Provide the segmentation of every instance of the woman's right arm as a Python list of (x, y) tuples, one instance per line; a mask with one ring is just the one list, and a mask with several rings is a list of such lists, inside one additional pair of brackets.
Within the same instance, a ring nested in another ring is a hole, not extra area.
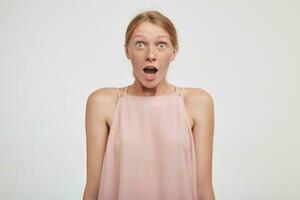
[(106, 147), (107, 140), (108, 134), (108, 127), (106, 121), (106, 116), (109, 99), (107, 96), (107, 93), (105, 89), (100, 89), (90, 94), (87, 100), (86, 107), (85, 123), (86, 139), (87, 161), (87, 176), (86, 183), (83, 196), (83, 200), (98, 200), (98, 195), (100, 183), (102, 164)]

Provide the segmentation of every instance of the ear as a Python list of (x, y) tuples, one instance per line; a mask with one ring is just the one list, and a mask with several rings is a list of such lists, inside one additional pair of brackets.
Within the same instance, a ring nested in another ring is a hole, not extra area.
[(177, 52), (178, 50), (175, 48), (173, 48), (172, 55), (170, 60), (172, 61), (176, 58)]
[(128, 47), (127, 45), (124, 45), (125, 53), (127, 58), (130, 60), (130, 57)]

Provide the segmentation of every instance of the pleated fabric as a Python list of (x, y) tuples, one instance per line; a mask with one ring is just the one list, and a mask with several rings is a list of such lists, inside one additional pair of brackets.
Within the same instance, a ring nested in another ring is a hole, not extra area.
[(110, 128), (102, 167), (98, 200), (197, 200), (197, 194), (196, 158), (192, 131), (189, 125), (181, 89), (175, 86), (175, 92), (171, 94), (156, 96), (139, 96), (127, 94), (128, 85), (122, 95), (117, 87), (115, 88), (118, 95), (118, 99), (112, 116), (110, 120)]

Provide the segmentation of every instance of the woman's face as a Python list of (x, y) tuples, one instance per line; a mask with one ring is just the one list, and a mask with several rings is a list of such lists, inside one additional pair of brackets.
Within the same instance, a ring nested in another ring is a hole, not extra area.
[[(176, 50), (173, 46), (170, 39), (169, 34), (162, 28), (149, 22), (143, 22), (135, 29), (128, 44), (125, 48), (127, 58), (131, 60), (134, 76), (145, 86), (152, 87), (156, 85), (161, 81), (165, 79), (167, 72), (168, 67), (171, 61), (175, 59), (176, 54)], [(155, 67), (158, 71), (152, 70), (144, 70), (146, 66), (150, 67)]]

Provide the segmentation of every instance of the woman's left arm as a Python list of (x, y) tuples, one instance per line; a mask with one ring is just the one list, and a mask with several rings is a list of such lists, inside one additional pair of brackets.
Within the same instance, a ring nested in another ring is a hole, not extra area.
[(195, 88), (193, 92), (192, 99), (190, 100), (192, 105), (191, 106), (194, 120), (193, 133), (196, 154), (197, 176), (197, 200), (215, 200), (212, 182), (212, 166), (213, 146), (214, 124), (214, 104), (213, 99), (209, 93), (201, 89)]

